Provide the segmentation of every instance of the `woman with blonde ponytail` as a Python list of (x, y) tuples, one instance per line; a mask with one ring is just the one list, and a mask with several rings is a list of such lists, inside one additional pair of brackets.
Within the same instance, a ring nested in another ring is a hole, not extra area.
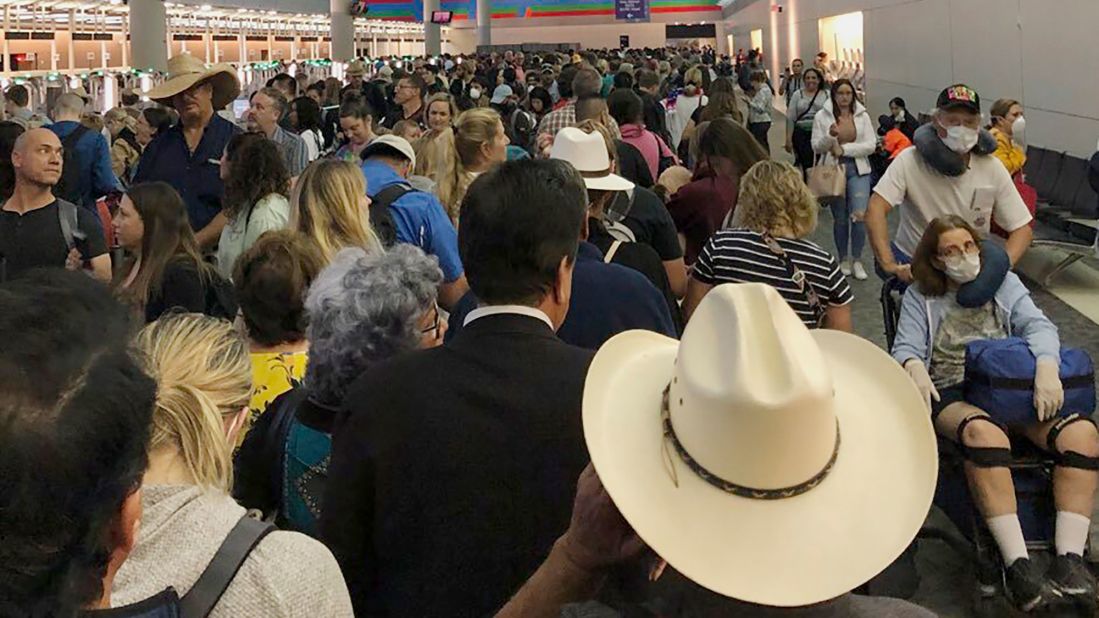
[[(116, 607), (150, 598), (171, 586), (181, 597), (190, 590), (245, 511), (228, 494), (232, 481), (232, 445), (245, 420), (252, 384), (248, 345), (230, 323), (201, 314), (168, 314), (147, 326), (137, 335), (136, 344), (158, 386), (149, 450), (149, 466), (142, 481), (142, 521), (135, 549), (116, 575), (111, 600)], [(340, 571), (330, 552), (320, 543), (294, 532), (271, 532), (251, 552), (209, 616), (213, 618), (236, 616), (351, 616), (350, 599)]]
[[(476, 108), (460, 113), (454, 127), (454, 141), (455, 155), (451, 168), (445, 172), (446, 180), (439, 183), (439, 195), (452, 219), (457, 222), (461, 202), (469, 186), (476, 177), (493, 166), (506, 160), (509, 141), (499, 114), (490, 108)], [(443, 185), (449, 188), (444, 193)]]

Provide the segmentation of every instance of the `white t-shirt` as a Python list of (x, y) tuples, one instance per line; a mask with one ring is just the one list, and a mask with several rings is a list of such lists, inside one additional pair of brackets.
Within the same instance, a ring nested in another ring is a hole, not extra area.
[(957, 177), (946, 176), (933, 169), (913, 147), (899, 154), (873, 190), (894, 207), (902, 206), (898, 230), (894, 243), (902, 251), (911, 257), (930, 221), (938, 217), (952, 214), (961, 216), (977, 229), (988, 234), (992, 219), (1003, 229), (1010, 232), (1029, 224), (1032, 218), (1004, 165), (992, 155), (971, 155), (969, 170)]

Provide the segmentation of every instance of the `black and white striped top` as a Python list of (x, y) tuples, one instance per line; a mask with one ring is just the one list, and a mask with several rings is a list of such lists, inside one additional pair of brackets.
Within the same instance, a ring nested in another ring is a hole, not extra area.
[[(810, 307), (807, 297), (791, 279), (781, 257), (772, 252), (758, 232), (744, 229), (722, 230), (713, 235), (703, 249), (694, 265), (693, 277), (704, 284), (715, 285), (726, 283), (765, 283), (774, 287), (799, 316), (808, 327), (817, 327), (817, 319)], [(777, 238), (779, 244), (816, 292), (823, 306), (841, 306), (852, 302), (854, 298), (848, 282), (839, 270), (838, 262), (831, 254), (808, 240)]]

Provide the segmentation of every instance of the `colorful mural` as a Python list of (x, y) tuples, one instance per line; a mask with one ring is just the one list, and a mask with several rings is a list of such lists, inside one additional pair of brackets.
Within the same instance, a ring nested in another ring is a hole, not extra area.
[[(614, 16), (614, 0), (492, 0), (492, 19), (553, 17), (605, 15)], [(387, 19), (405, 21), (422, 21), (423, 0), (365, 0), (369, 6), (368, 18)], [(650, 14), (714, 11), (721, 12), (717, 0), (650, 0)], [(476, 0), (441, 0), (441, 9), (453, 11), (455, 21), (476, 19)]]

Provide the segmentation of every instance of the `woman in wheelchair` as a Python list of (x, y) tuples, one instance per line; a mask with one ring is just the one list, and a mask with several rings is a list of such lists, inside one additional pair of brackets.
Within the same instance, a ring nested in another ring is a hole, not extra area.
[[(966, 461), (965, 470), (973, 498), (1000, 551), (1005, 567), (1005, 583), (1010, 600), (1023, 611), (1030, 611), (1062, 597), (1079, 604), (1094, 605), (1096, 583), (1082, 560), (1099, 473), (1099, 434), (1094, 423), (1084, 415), (1058, 416), (1065, 398), (1059, 374), (1060, 344), (1056, 328), (1035, 304), (1017, 275), (1008, 271), (992, 301), (978, 308), (963, 308), (954, 297), (959, 286), (975, 279), (981, 268), (979, 233), (960, 217), (951, 215), (932, 220), (913, 256), (913, 283), (903, 297), (892, 356), (905, 367), (927, 402), (938, 435), (958, 443)], [(1012, 335), (1024, 339), (1037, 360), (1034, 388), (1034, 422), (1006, 427), (991, 418), (988, 412), (967, 403), (963, 396), (966, 344), (975, 340), (1004, 338)], [(1053, 455), (1057, 464), (1053, 477), (1056, 518), (1055, 546), (1057, 555), (1047, 575), (1041, 574), (1030, 560), (1018, 516), (1013, 481), (1007, 465), (1012, 461), (1008, 431), (1021, 435)]]

